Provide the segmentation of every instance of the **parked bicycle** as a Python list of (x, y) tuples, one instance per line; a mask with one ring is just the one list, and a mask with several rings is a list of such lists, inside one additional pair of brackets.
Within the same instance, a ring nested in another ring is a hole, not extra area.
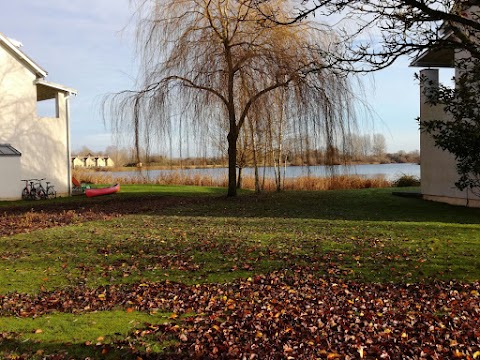
[(27, 200), (52, 199), (56, 197), (56, 192), (53, 185), (50, 185), (50, 182), (46, 181), (46, 188), (43, 187), (41, 181), (45, 180), (45, 178), (41, 179), (23, 179), (20, 181), (25, 181), (25, 187), (22, 191), (22, 199)]
[(47, 179), (39, 179), (37, 190), (37, 192), (40, 196), (40, 198), (47, 199), (56, 198), (56, 192), (54, 189), (54, 185), (50, 185), (51, 182), (47, 181), (46, 182), (46, 188), (44, 188), (40, 182)]
[(38, 179), (23, 179), (20, 181), (25, 181), (25, 186), (23, 190), (22, 191), (22, 195), (21, 195), (23, 200), (34, 200), (38, 199), (34, 181)]

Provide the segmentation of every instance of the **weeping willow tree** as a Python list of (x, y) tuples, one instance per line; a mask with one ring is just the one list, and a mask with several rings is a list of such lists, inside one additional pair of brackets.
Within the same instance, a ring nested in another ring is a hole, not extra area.
[(293, 4), (287, 0), (274, 1), (258, 8), (257, 0), (131, 0), (136, 9), (136, 40), (140, 69), (137, 90), (122, 91), (108, 99), (115, 110), (111, 120), (113, 129), (118, 132), (132, 130), (138, 155), (142, 146), (169, 134), (181, 124), (192, 130), (196, 141), (207, 147), (209, 129), (225, 129), (225, 140), (228, 150), (228, 196), (235, 196), (237, 192), (236, 174), (237, 146), (242, 130), (256, 131), (263, 122), (269, 122), (269, 126), (283, 126), (281, 119), (287, 119), (291, 127), (306, 135), (318, 134), (328, 147), (343, 140), (354, 120), (351, 112), (353, 96), (347, 78), (331, 69), (324, 60), (327, 52), (336, 51), (330, 47), (336, 37), (329, 27), (307, 21), (285, 25), (268, 21), (263, 14), (275, 13), (275, 20), (291, 13)]

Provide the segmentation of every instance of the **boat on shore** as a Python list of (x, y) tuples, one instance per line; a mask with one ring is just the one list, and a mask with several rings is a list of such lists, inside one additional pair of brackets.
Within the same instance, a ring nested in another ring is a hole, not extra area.
[(88, 197), (94, 197), (99, 196), (112, 194), (118, 192), (120, 189), (120, 183), (119, 185), (118, 183), (111, 186), (103, 188), (94, 188), (86, 189), (84, 194)]

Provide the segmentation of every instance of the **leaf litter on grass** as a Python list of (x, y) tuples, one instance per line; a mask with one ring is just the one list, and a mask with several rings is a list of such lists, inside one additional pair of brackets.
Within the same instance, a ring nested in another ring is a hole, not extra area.
[[(379, 284), (345, 280), (345, 256), (337, 249), (330, 260), (322, 258), (328, 253), (324, 250), (318, 259), (313, 257), (316, 252), (291, 254), (291, 249), (248, 244), (248, 248), (237, 246), (245, 241), (233, 232), (227, 234), (228, 241), (221, 244), (205, 236), (202, 251), (211, 254), (213, 249), (226, 259), (237, 256), (235, 263), (264, 274), (225, 284), (209, 284), (187, 285), (174, 282), (159, 282), (143, 281), (128, 285), (115, 284), (89, 287), (83, 285), (41, 292), (35, 295), (12, 293), (0, 296), (1, 316), (36, 317), (60, 312), (83, 313), (121, 308), (149, 312), (168, 311), (174, 313), (169, 324), (148, 324), (132, 332), (128, 337), (108, 346), (130, 350), (132, 358), (155, 359), (312, 359), (480, 359), (480, 341), (479, 282), (467, 284), (455, 281), (402, 284)], [(86, 221), (113, 218), (126, 213), (151, 212), (153, 201), (112, 204), (97, 210), (79, 208), (69, 209), (38, 209), (33, 213), (22, 213), (18, 227), (12, 225), (19, 218), (6, 213), (0, 219), (2, 235)], [(408, 264), (425, 259), (425, 254), (414, 254), (410, 251), (387, 254), (380, 241), (374, 240), (371, 253), (347, 251), (355, 263), (364, 266), (363, 261), (372, 258), (372, 268), (387, 272), (390, 264), (400, 257)], [(192, 258), (187, 240), (182, 249), (188, 252), (188, 257), (158, 256), (154, 259), (159, 270), (173, 266), (195, 272), (197, 264)], [(101, 276), (109, 277), (117, 270), (132, 273), (143, 264), (135, 253), (135, 260), (116, 259), (101, 268)], [(124, 253), (123, 244), (117, 244), (117, 248), (96, 247), (97, 255), (110, 257), (115, 252)], [(287, 271), (259, 266), (266, 259), (291, 270)], [(296, 266), (295, 262), (327, 267), (321, 270), (328, 276), (318, 276), (319, 269)], [(146, 350), (153, 340), (167, 349), (160, 353)], [(0, 349), (3, 342), (22, 335), (2, 332), (0, 336)], [(182, 229), (172, 229), (172, 235), (178, 242), (187, 235)], [(68, 359), (68, 354), (45, 354), (40, 357), (47, 359)], [(162, 209), (167, 206), (162, 199), (155, 206)], [(345, 242), (346, 237), (340, 236), (335, 247)], [(93, 270), (79, 267), (87, 275)], [(6, 255), (13, 261), (16, 253)], [(58, 217), (52, 218), (52, 213), (59, 213)], [(360, 245), (357, 235), (353, 240)], [(0, 351), (0, 357), (9, 357)]]
[[(145, 359), (357, 359), (478, 359), (480, 348), (480, 283), (440, 282), (405, 284), (376, 284), (344, 280), (337, 275), (321, 276), (307, 266), (288, 270), (274, 271), (264, 275), (257, 275), (225, 284), (208, 284), (186, 285), (169, 281), (104, 286), (93, 289), (74, 287), (31, 295), (12, 293), (0, 296), (1, 315), (33, 317), (58, 312), (78, 313), (123, 308), (149, 312), (164, 311), (173, 312), (169, 324), (145, 324), (144, 328), (133, 331), (126, 339), (112, 343), (110, 347), (129, 348), (133, 355)], [(145, 344), (152, 341), (169, 344), (164, 353), (145, 353)]]

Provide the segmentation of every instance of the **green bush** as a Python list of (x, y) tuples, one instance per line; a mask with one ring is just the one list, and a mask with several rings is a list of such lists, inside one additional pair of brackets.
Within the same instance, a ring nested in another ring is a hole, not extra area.
[(413, 175), (405, 175), (405, 174), (394, 180), (393, 185), (396, 187), (416, 187), (420, 186), (420, 179), (417, 177)]

